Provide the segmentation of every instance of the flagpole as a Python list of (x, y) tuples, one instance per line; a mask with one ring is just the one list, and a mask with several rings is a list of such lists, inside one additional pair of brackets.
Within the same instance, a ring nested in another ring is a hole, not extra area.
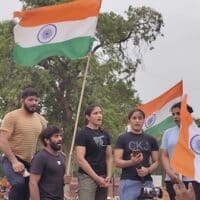
[(91, 51), (88, 56), (87, 63), (85, 70), (82, 86), (81, 93), (78, 106), (76, 118), (75, 125), (73, 133), (72, 141), (70, 150), (69, 155), (68, 162), (66, 163), (67, 165), (66, 174), (69, 175), (70, 175), (70, 171), (71, 165), (72, 156), (75, 140), (75, 138), (77, 130), (78, 124), (80, 113), (83, 97), (86, 83), (87, 76), (89, 68), (90, 62), (92, 55)]

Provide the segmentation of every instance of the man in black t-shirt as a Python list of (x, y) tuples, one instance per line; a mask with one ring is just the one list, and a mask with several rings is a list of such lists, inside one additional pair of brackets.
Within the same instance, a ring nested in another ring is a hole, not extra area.
[(40, 138), (45, 148), (40, 152), (36, 154), (32, 161), (31, 166), (31, 170), (29, 187), (30, 187), (31, 200), (63, 200), (64, 196), (64, 192), (63, 188), (64, 184), (65, 166), (65, 158), (64, 154), (60, 151), (62, 142), (62, 135), (60, 131), (57, 127), (53, 126), (49, 126), (41, 133)]

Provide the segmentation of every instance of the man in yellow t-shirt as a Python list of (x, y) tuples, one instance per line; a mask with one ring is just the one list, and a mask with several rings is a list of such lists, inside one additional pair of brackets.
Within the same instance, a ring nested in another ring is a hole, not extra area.
[(37, 141), (38, 137), (41, 132), (46, 126), (47, 122), (41, 115), (37, 113), (38, 105), (38, 95), (37, 91), (33, 88), (27, 88), (22, 91), (21, 98), (21, 108), (17, 109), (6, 114), (2, 122), (0, 130), (0, 148), (4, 154), (2, 162), (3, 169), (7, 178), (11, 185), (11, 190), (9, 194), (9, 200), (29, 200), (29, 191), (28, 184), (29, 178), (26, 176), (29, 169), (31, 160), (34, 154), (36, 149)]

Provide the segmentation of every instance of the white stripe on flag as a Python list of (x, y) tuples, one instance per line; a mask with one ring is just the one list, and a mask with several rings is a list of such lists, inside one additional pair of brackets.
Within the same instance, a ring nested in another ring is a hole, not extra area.
[[(47, 44), (54, 43), (62, 42), (68, 40), (78, 37), (82, 37), (89, 36), (94, 37), (96, 28), (97, 21), (97, 17), (96, 16), (94, 17), (90, 17), (86, 19), (82, 20), (73, 21), (69, 21), (54, 23), (49, 23), (49, 24), (32, 27), (23, 27), (18, 24), (15, 26), (14, 30), (15, 38), (15, 42), (22, 47), (26, 48), (41, 45), (45, 43)], [(52, 40), (44, 40), (44, 43), (40, 43), (40, 37), (38, 40), (38, 35), (39, 31), (40, 31), (40, 36), (43, 37), (48, 36), (52, 37)], [(47, 29), (42, 29), (46, 31), (41, 31), (40, 30), (43, 26), (44, 28), (45, 25)], [(43, 36), (41, 35), (43, 32)], [(55, 37), (53, 37), (54, 35), (55, 33)]]

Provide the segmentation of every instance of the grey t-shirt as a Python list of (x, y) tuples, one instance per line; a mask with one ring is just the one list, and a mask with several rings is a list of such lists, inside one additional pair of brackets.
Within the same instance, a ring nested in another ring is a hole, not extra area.
[(64, 179), (63, 179), (65, 172), (65, 158), (63, 154), (59, 152), (59, 155), (55, 156), (51, 154), (47, 151), (46, 150), (42, 150), (42, 151), (36, 154), (33, 159), (31, 163), (31, 169), (30, 171), (32, 174), (41, 175), (41, 178), (39, 182), (40, 200), (63, 200), (64, 196), (63, 185), (64, 187)]

